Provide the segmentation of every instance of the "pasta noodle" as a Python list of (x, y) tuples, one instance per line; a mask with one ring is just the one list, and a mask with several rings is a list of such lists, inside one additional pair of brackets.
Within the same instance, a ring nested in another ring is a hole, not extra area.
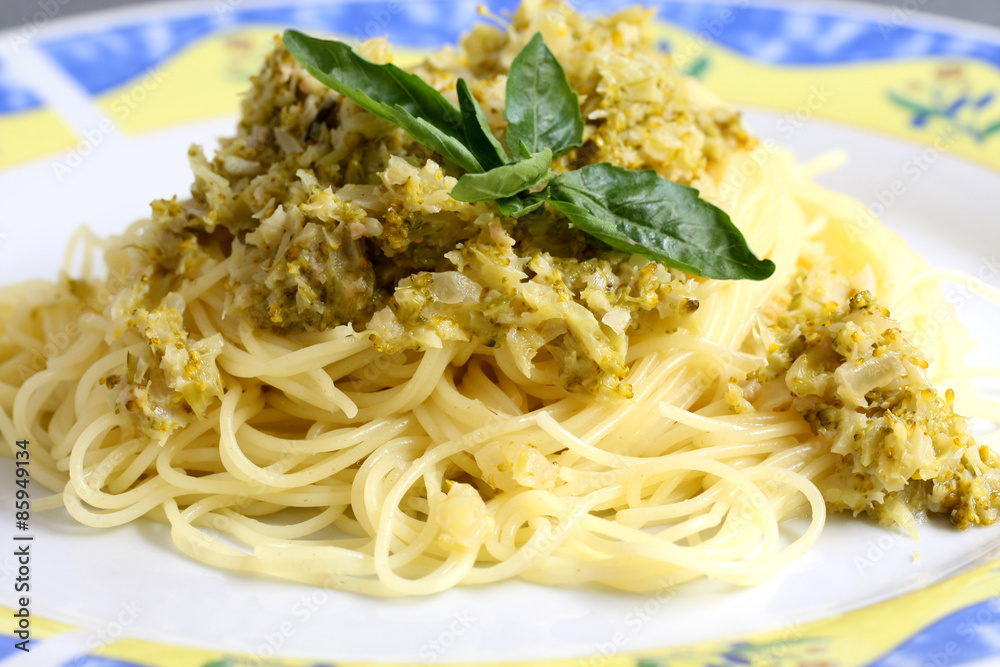
[[(243, 254), (210, 256), (142, 306), (123, 300), (145, 280), (152, 295), (167, 276), (141, 277), (127, 248), (145, 243), (149, 223), (139, 223), (118, 239), (78, 235), (66, 264), (79, 264), (78, 278), (4, 288), (1, 294), (5, 326), (0, 348), (0, 431), (7, 442), (26, 437), (33, 443), (33, 475), (77, 521), (92, 527), (118, 526), (144, 517), (169, 523), (173, 540), (182, 553), (214, 566), (375, 595), (426, 595), (459, 585), (485, 584), (516, 577), (553, 586), (595, 582), (626, 590), (654, 590), (705, 575), (745, 586), (759, 582), (814, 543), (825, 523), (828, 499), (822, 487), (845, 461), (796, 409), (734, 410), (733, 387), (746, 382), (765, 362), (773, 324), (805, 276), (835, 273), (856, 292), (869, 288), (934, 359), (930, 377), (974, 396), (961, 356), (965, 334), (955, 320), (936, 321), (933, 314), (947, 307), (938, 284), (953, 275), (932, 271), (897, 237), (876, 222), (859, 229), (864, 209), (851, 199), (823, 190), (783, 150), (736, 148), (697, 181), (704, 195), (728, 211), (757, 255), (773, 259), (778, 271), (768, 281), (689, 281), (698, 309), (674, 330), (629, 335), (624, 358), (626, 392), (579, 393), (538, 371), (554, 361), (530, 346), (490, 345), (475, 336), (441, 339), (420, 349), (378, 350), (370, 334), (347, 324), (289, 330), (263, 326), (233, 306)], [(142, 412), (146, 395), (132, 388), (151, 349), (164, 370), (171, 363), (171, 345), (183, 352), (182, 373), (214, 360), (221, 384), (216, 392), (207, 374), (191, 381), (198, 393), (174, 378), (167, 402)], [(214, 193), (234, 186), (195, 155), (196, 191)], [(510, 32), (530, 35), (550, 6), (529, 2), (515, 17)], [(784, 537), (778, 526), (791, 518), (807, 518), (794, 540)], [(979, 416), (996, 418), (996, 406), (984, 399), (967, 403)], [(191, 404), (187, 414), (175, 417), (170, 406)], [(108, 275), (98, 275), (99, 254), (105, 254)], [(243, 167), (228, 157), (230, 174)]]

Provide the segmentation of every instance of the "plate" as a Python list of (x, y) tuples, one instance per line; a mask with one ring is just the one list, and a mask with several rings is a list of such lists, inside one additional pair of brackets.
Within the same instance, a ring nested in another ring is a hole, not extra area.
[[(61, 510), (33, 515), (31, 654), (18, 652), (12, 623), (1, 624), (3, 664), (184, 666), (356, 664), (429, 662), (478, 664), (521, 661), (582, 665), (814, 665), (966, 664), (1000, 651), (999, 527), (959, 532), (936, 520), (924, 525), (919, 543), (861, 521), (833, 517), (817, 545), (763, 586), (743, 590), (704, 580), (657, 596), (548, 588), (520, 582), (450, 591), (427, 599), (382, 600), (223, 572), (190, 561), (172, 547), (166, 527), (147, 521), (104, 532), (78, 526)], [(212, 5), (171, 3), (53, 22), (27, 36), (23, 27), (0, 37), (0, 201), (0, 282), (54, 276), (71, 233), (81, 222), (106, 235), (144, 215), (151, 199), (187, 192), (190, 180), (184, 147), (232, 133), (237, 99), (277, 31), (289, 26), (356, 39), (383, 34), (413, 54), (451, 41), (476, 19), (476, 2), (261, 2), (218, 0)], [(819, 177), (826, 186), (857, 196), (935, 265), (959, 269), (1000, 288), (1000, 33), (950, 21), (928, 23), (903, 10), (877, 13), (845, 3), (779, 4), (660, 0), (655, 31), (680, 66), (744, 109), (752, 131), (790, 147), (804, 163), (836, 150), (848, 156), (844, 166)], [(986, 345), (994, 340), (1000, 315), (961, 287), (947, 293), (964, 320)], [(0, 558), (0, 603), (8, 620), (18, 605), (13, 586), (17, 564), (9, 549)], [(627, 2), (576, 2), (582, 12), (612, 11)], [(975, 361), (1000, 365), (1000, 354), (984, 344)], [(0, 460), (0, 479), (13, 479), (13, 463)], [(513, 8), (512, 1), (487, 2), (495, 12)], [(3, 491), (0, 507), (13, 507), (12, 490)]]

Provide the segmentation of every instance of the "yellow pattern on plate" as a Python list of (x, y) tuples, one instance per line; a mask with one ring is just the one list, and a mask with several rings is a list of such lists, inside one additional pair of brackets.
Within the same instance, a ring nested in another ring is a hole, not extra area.
[(0, 169), (16, 165), (53, 152), (69, 149), (77, 143), (78, 139), (71, 129), (51, 110), (43, 108), (0, 116)]

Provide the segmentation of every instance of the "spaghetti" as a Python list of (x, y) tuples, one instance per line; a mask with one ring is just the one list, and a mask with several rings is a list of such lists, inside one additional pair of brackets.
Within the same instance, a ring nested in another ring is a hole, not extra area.
[[(945, 303), (933, 273), (894, 234), (877, 225), (859, 230), (860, 204), (821, 189), (785, 153), (754, 146), (735, 114), (674, 72), (643, 30), (647, 16), (638, 9), (591, 22), (554, 3), (526, 2), (505, 29), (479, 26), (456, 51), (438, 53), (417, 69), (443, 91), (462, 70), (488, 108), (497, 135), (504, 131), (496, 100), (510, 54), (538, 30), (547, 36), (583, 101), (591, 139), (565, 161), (610, 161), (692, 184), (729, 213), (754, 250), (779, 268), (764, 282), (700, 280), (584, 242), (565, 224), (550, 234), (503, 219), (487, 205), (458, 202), (446, 196), (454, 181), (411, 139), (317, 85), (278, 44), (246, 100), (238, 132), (211, 161), (192, 148), (192, 200), (154, 202), (153, 218), (106, 242), (84, 233), (69, 256), (83, 256), (79, 278), (4, 288), (0, 429), (8, 443), (27, 436), (35, 445), (33, 474), (80, 523), (100, 528), (146, 518), (168, 522), (177, 548), (206, 564), (376, 595), (419, 595), (517, 577), (554, 586), (594, 582), (628, 590), (654, 590), (705, 575), (743, 585), (759, 582), (816, 541), (829, 503), (912, 529), (921, 511), (964, 512), (961, 501), (992, 485), (993, 454), (965, 440), (956, 456), (931, 448), (897, 494), (893, 471), (863, 467), (860, 453), (839, 450), (815, 400), (783, 388), (794, 371), (767, 356), (793, 349), (798, 335), (837, 336), (856, 314), (840, 307), (853, 295), (874, 292), (935, 359), (931, 378), (971, 392), (960, 355), (964, 333), (954, 320), (927, 325)], [(951, 505), (933, 495), (944, 459), (982, 471)], [(789, 542), (778, 532), (781, 521), (808, 516), (803, 532)], [(988, 504), (965, 523), (989, 523), (997, 510)], [(376, 60), (390, 57), (383, 41), (362, 46)], [(875, 379), (878, 391), (903, 390), (896, 377)], [(925, 389), (917, 370), (905, 371), (907, 385)], [(860, 325), (870, 336), (885, 335), (890, 325)], [(995, 408), (983, 401), (978, 416), (995, 417)], [(103, 251), (107, 276), (94, 269)]]

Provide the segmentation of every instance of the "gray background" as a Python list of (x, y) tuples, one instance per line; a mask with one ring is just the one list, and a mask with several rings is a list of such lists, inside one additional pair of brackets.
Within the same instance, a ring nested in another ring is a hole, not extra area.
[[(862, 3), (896, 8), (909, 14), (915, 7), (920, 14), (939, 14), (1000, 27), (1000, 0), (857, 0)], [(43, 3), (50, 6), (54, 3), (58, 3), (60, 17), (107, 8), (145, 4), (149, 0), (0, 0), (0, 29), (18, 26), (30, 22), (32, 15), (43, 8)], [(819, 4), (823, 0), (798, 0), (797, 4)], [(212, 0), (205, 0), (207, 6), (212, 7)]]

